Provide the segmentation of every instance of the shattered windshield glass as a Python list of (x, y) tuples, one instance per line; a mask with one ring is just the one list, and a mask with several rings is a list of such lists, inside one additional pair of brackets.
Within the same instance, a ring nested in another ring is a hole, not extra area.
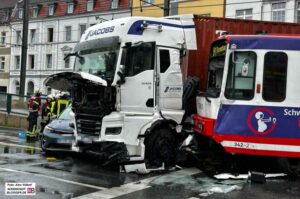
[(77, 54), (80, 55), (76, 57), (75, 64), (75, 71), (78, 72), (84, 72), (92, 74), (98, 76), (107, 80), (111, 80), (112, 81), (114, 76), (118, 57), (119, 52), (119, 48), (101, 48), (99, 49), (92, 49), (81, 51)]
[(216, 42), (212, 45), (211, 52), (211, 56), (209, 61), (208, 70), (208, 85), (206, 93), (206, 96), (215, 98), (219, 97), (221, 89), (222, 81), (223, 77), (223, 73), (225, 62), (226, 49), (227, 45), (226, 41), (222, 40)]

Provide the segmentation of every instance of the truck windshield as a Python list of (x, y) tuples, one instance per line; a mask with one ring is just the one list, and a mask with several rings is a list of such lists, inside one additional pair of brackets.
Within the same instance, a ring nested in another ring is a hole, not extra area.
[(115, 47), (117, 48), (109, 48), (91, 49), (80, 51), (77, 56), (75, 62), (75, 71), (78, 72), (84, 72), (92, 74), (98, 76), (107, 80), (111, 80), (112, 82), (115, 73), (116, 65), (119, 52), (119, 48)]
[(223, 72), (225, 61), (225, 57), (227, 45), (226, 41), (222, 40), (221, 40), (212, 44), (208, 68), (208, 85), (207, 90), (205, 95), (208, 97), (211, 97), (215, 98), (219, 97), (221, 89), (222, 82), (223, 76)]

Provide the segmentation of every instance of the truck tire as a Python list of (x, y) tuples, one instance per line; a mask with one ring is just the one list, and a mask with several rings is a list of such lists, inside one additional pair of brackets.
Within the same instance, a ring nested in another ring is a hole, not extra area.
[(177, 141), (170, 129), (165, 128), (161, 128), (157, 127), (159, 128), (154, 129), (154, 131), (146, 137), (145, 142), (145, 157), (147, 165), (147, 166), (152, 167), (160, 167), (164, 163), (165, 167), (170, 167), (175, 166), (176, 160), (176, 153)]

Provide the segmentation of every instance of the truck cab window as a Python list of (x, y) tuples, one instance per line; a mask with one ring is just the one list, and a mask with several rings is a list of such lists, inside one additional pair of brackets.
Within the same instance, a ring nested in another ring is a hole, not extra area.
[(230, 60), (225, 92), (225, 97), (229, 99), (244, 100), (251, 100), (254, 96), (255, 81), (256, 61), (256, 54), (253, 52), (251, 52), (247, 51), (249, 52), (236, 52), (231, 54), (230, 57), (229, 62)]
[(288, 58), (286, 54), (282, 52), (268, 52), (265, 56), (264, 63), (263, 84), (262, 96), (265, 101), (276, 102), (280, 102), (284, 100), (286, 96), (286, 90), (287, 70)]
[(169, 68), (170, 64), (170, 55), (169, 50), (164, 49), (160, 49), (159, 51), (160, 61), (160, 73), (163, 73)]
[(135, 46), (127, 47), (124, 48), (123, 51), (121, 63), (123, 65), (125, 65), (125, 76), (133, 76), (147, 70), (153, 70), (154, 68), (154, 57), (155, 43), (149, 43), (151, 42), (147, 43), (143, 43)]

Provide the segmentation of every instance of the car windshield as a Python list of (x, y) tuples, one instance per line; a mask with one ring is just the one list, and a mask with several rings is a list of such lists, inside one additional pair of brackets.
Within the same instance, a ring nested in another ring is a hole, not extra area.
[(116, 65), (119, 52), (119, 50), (116, 46), (116, 48), (107, 48), (93, 49), (85, 50), (78, 52), (78, 56), (76, 57), (75, 66), (75, 71), (78, 72), (84, 72), (92, 74), (100, 77), (107, 80), (111, 80), (112, 82), (115, 72)]
[(73, 118), (71, 114), (72, 114), (72, 111), (70, 106), (68, 107), (62, 112), (58, 118), (58, 119), (63, 120), (72, 120)]

